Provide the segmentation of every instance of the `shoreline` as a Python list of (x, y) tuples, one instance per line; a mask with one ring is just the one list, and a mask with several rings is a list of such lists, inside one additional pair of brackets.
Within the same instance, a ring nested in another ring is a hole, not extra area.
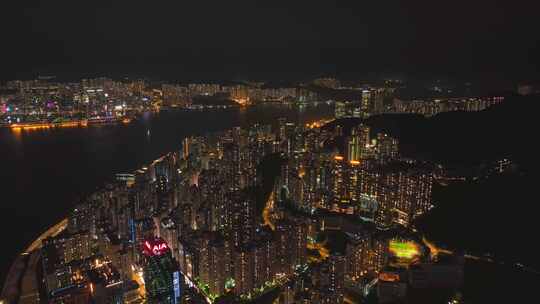
[(44, 239), (56, 236), (67, 228), (68, 218), (65, 218), (49, 228), (30, 244), (24, 251), (20, 253), (10, 267), (2, 288), (1, 299), (7, 301), (7, 303), (11, 303), (19, 298), (21, 290), (21, 281), (25, 274), (27, 273), (28, 269), (27, 257), (31, 255), (40, 248)]
[(35, 250), (40, 248), (41, 247), (41, 243), (45, 238), (57, 236), (60, 233), (67, 228), (68, 220), (68, 218), (64, 218), (64, 219), (52, 226), (43, 233), (36, 239), (31, 243), (23, 253), (24, 255), (24, 253), (28, 254)]
[[(0, 304), (2, 300), (17, 298), (20, 293), (20, 283), (22, 279), (27, 271), (27, 262), (25, 258), (33, 253), (41, 247), (41, 243), (45, 238), (57, 235), (66, 229), (68, 222), (68, 218), (64, 218), (64, 219), (50, 227), (42, 233), (23, 250), (16, 256), (9, 269), (3, 283), (0, 298)], [(20, 131), (26, 128), (7, 126), (5, 129), (10, 129), (13, 131)], [(148, 162), (150, 164), (162, 159), (168, 152), (159, 157)], [(95, 124), (90, 124), (87, 126), (92, 126)], [(9, 300), (5, 303), (11, 303)], [(185, 110), (189, 111), (189, 109), (181, 109)]]

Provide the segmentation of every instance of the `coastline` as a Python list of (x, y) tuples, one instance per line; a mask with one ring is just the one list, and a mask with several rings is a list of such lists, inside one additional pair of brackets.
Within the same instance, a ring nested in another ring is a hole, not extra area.
[(45, 231), (26, 248), (16, 259), (11, 266), (4, 282), (0, 299), (9, 303), (17, 301), (21, 295), (21, 285), (23, 277), (29, 272), (34, 270), (28, 268), (29, 264), (29, 260), (32, 255), (35, 259), (36, 250), (41, 249), (42, 241), (47, 238), (56, 236), (67, 228), (68, 220), (69, 219), (65, 218)]
[[(39, 250), (42, 240), (48, 236), (52, 236), (56, 235), (62, 231), (62, 226), (67, 224), (66, 219), (63, 221), (58, 222), (46, 230), (38, 230), (24, 242), (18, 245), (19, 249), (12, 253), (13, 257), (6, 266), (5, 275), (3, 282), (0, 300), (7, 300), (3, 303), (11, 303), (5, 298), (13, 294), (20, 300), (25, 299), (26, 292), (24, 286), (23, 287), (26, 276), (35, 272), (35, 268), (31, 269), (30, 264), (31, 256), (36, 255), (39, 257)], [(178, 117), (185, 119), (188, 115), (191, 117), (190, 111), (178, 111), (180, 114), (168, 115), (162, 115), (159, 121), (146, 118), (131, 124), (129, 129), (134, 131), (127, 132), (128, 128), (115, 128), (111, 130), (122, 130), (122, 135), (129, 135), (122, 138), (129, 138), (128, 136), (139, 136), (143, 131), (145, 135), (140, 141), (138, 137), (127, 142), (127, 146), (138, 147), (145, 147), (149, 146), (156, 147), (155, 141), (159, 137), (153, 136), (151, 140), (146, 134), (147, 130), (151, 129), (153, 133), (163, 134), (164, 138), (173, 137), (172, 142), (179, 137), (188, 136), (194, 136), (202, 126), (199, 122), (205, 119), (197, 119), (195, 123), (189, 119), (178, 124)], [(270, 110), (266, 106), (263, 110), (239, 111), (225, 111), (221, 112), (211, 111), (196, 111), (197, 118), (203, 118), (208, 116), (212, 121), (216, 121), (215, 126), (211, 126), (210, 130), (220, 130), (247, 123), (255, 117), (261, 116), (270, 122), (274, 120), (266, 117)], [(107, 164), (107, 168), (113, 168), (114, 172), (125, 172), (138, 167), (142, 164), (149, 164), (165, 154), (163, 152), (175, 151), (178, 148), (176, 144), (167, 145), (157, 142), (158, 149), (147, 149), (139, 154), (142, 156), (130, 161), (114, 166)], [(320, 119), (321, 115), (326, 116), (327, 108), (320, 109), (303, 112), (297, 112), (296, 109), (284, 108), (280, 105), (277, 107), (272, 107), (271, 116), (276, 117), (289, 117), (294, 120), (305, 120), (312, 121), (316, 119)], [(22, 139), (16, 137), (17, 132), (13, 132), (14, 142), (12, 152), (23, 153), (19, 151), (21, 141), (25, 145), (34, 140), (34, 133), (27, 133), (31, 135)], [(92, 145), (86, 146), (87, 149), (93, 148), (98, 149), (98, 152), (110, 152), (109, 147), (113, 147), (117, 144), (116, 139), (111, 143), (107, 141), (94, 146)], [(75, 128), (87, 131), (100, 138), (111, 135), (110, 133), (103, 134), (103, 130), (110, 130), (109, 128)], [(46, 166), (48, 170), (56, 169), (59, 160), (64, 161), (64, 159), (50, 159), (48, 156), (46, 164), (55, 164), (50, 167)], [(59, 132), (58, 134), (70, 139), (81, 134), (72, 132), (67, 137)], [(89, 140), (81, 141), (80, 145), (84, 144), (87, 145)], [(36, 214), (35, 219), (40, 219), (42, 215)], [(40, 147), (39, 155), (44, 155), (43, 151)], [(181, 128), (170, 128), (181, 124)], [(72, 201), (72, 196), (67, 200)], [(47, 136), (47, 142), (51, 136)], [(93, 179), (89, 183), (94, 184)], [(9, 128), (0, 128), (8, 130), (9, 132)], [(39, 135), (44, 134), (50, 135), (44, 132)], [(205, 123), (203, 127), (208, 127)], [(41, 136), (37, 140), (42, 140)], [(161, 146), (166, 146), (163, 150)], [(126, 146), (123, 142), (122, 147)], [(63, 179), (64, 175), (59, 177)], [(89, 181), (84, 180), (86, 184)], [(11, 288), (7, 288), (8, 284)]]
[(51, 227), (43, 233), (35, 240), (31, 243), (29, 247), (23, 252), (27, 254), (28, 254), (35, 250), (40, 248), (41, 247), (41, 243), (45, 238), (57, 236), (60, 233), (67, 228), (68, 220), (68, 218), (66, 218)]

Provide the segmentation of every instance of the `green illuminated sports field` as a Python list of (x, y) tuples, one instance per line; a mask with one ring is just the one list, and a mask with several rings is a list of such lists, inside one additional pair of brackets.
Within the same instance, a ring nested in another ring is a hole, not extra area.
[(421, 254), (419, 248), (417, 244), (411, 241), (405, 242), (393, 240), (391, 240), (389, 246), (389, 251), (393, 254), (398, 258), (403, 259), (412, 259), (420, 255)]

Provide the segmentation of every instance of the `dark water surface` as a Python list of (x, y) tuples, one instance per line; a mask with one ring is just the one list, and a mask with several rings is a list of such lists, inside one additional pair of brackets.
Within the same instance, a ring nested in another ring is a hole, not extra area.
[(0, 129), (0, 233), (2, 241), (0, 260), (0, 283), (4, 281), (6, 273), (15, 257), (45, 230), (67, 215), (74, 203), (101, 186), (116, 173), (132, 171), (167, 152), (179, 149), (183, 137), (191, 135), (199, 135), (236, 126), (247, 126), (256, 122), (275, 124), (278, 117), (286, 117), (293, 122), (302, 123), (333, 116), (333, 109), (326, 105), (312, 106), (305, 108), (290, 107), (278, 105), (262, 105), (245, 109), (212, 110), (199, 112), (185, 111), (163, 112), (159, 114), (146, 114), (140, 119), (128, 125), (106, 126), (92, 126), (85, 128), (70, 128), (23, 131), (16, 132), (8, 129)]

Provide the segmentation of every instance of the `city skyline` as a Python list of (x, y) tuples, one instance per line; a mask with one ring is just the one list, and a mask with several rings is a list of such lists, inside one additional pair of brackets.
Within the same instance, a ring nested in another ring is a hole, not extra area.
[[(0, 87), (0, 126), (18, 130), (46, 128), (87, 126), (91, 124), (112, 124), (121, 122), (127, 124), (145, 112), (176, 109), (196, 109), (245, 107), (265, 103), (272, 103), (304, 106), (321, 102), (335, 105), (336, 118), (353, 117), (366, 119), (373, 115), (387, 113), (415, 113), (430, 117), (439, 113), (451, 111), (481, 111), (496, 103), (500, 103), (509, 92), (502, 88), (493, 91), (468, 83), (455, 83), (438, 80), (420, 83), (404, 81), (399, 79), (381, 79), (374, 81), (343, 81), (331, 77), (317, 78), (303, 82), (270, 82), (254, 81), (199, 83), (172, 83), (142, 79), (126, 79), (116, 80), (105, 77), (88, 79), (72, 82), (60, 82), (53, 76), (42, 76), (33, 80), (10, 80)], [(517, 90), (517, 94), (526, 95), (536, 92), (539, 87), (529, 84), (520, 84), (509, 91)]]
[[(111, 297), (146, 297), (150, 303), (177, 303), (172, 298), (174, 273), (179, 272), (185, 282), (184, 293), (211, 303), (223, 297), (238, 301), (260, 297), (273, 290), (280, 289), (293, 280), (310, 281), (306, 275), (326, 283), (318, 283), (302, 296), (313, 303), (341, 303), (345, 297), (345, 280), (375, 279), (387, 280), (390, 290), (396, 274), (386, 265), (408, 265), (414, 261), (422, 261), (429, 266), (439, 254), (431, 250), (431, 258), (426, 257), (427, 245), (411, 232), (402, 232), (395, 224), (409, 226), (413, 218), (431, 208), (431, 169), (415, 164), (393, 166), (394, 161), (401, 162), (396, 141), (380, 140), (362, 154), (362, 162), (327, 151), (319, 145), (326, 139), (339, 135), (339, 128), (330, 132), (324, 129), (324, 122), (300, 126), (280, 118), (277, 127), (256, 124), (247, 129), (237, 127), (212, 136), (189, 137), (183, 140), (180, 151), (167, 154), (131, 174), (117, 174), (116, 181), (78, 205), (69, 215), (66, 232), (46, 239), (41, 250), (46, 257), (43, 262), (49, 301), (59, 301), (73, 297), (77, 299)], [(348, 236), (346, 250), (316, 242), (318, 231), (336, 231), (331, 225), (342, 225)], [(273, 186), (256, 167), (271, 160), (265, 158), (268, 152), (280, 156), (282, 169)], [(68, 273), (115, 273), (112, 277), (108, 276), (100, 295), (95, 287), (101, 283), (90, 275), (65, 276), (67, 267), (78, 267)], [(299, 287), (284, 288), (283, 303), (289, 303)], [(450, 274), (459, 276), (449, 284), (459, 286), (460, 264), (452, 264)], [(249, 192), (253, 186), (264, 193), (263, 202)], [(401, 297), (406, 294), (395, 295), (378, 288), (379, 297)], [(351, 224), (338, 224), (333, 217), (351, 220)], [(131, 278), (138, 283), (144, 282), (144, 287), (134, 288)], [(123, 292), (109, 286), (128, 286)], [(102, 220), (115, 226), (97, 226)], [(414, 183), (415, 191), (406, 190), (410, 182)], [(265, 204), (263, 214), (256, 214), (260, 210), (259, 203)], [(264, 191), (265, 185), (270, 186), (270, 193)], [(391, 164), (392, 169), (378, 169)], [(111, 210), (110, 216), (100, 210)], [(382, 172), (386, 178), (375, 177)], [(378, 134), (379, 140), (388, 135)], [(308, 248), (317, 252), (308, 254)], [(314, 209), (319, 215), (313, 218)]]
[[(206, 302), (255, 300), (277, 290), (281, 303), (293, 303), (292, 299), (300, 297), (308, 303), (333, 303), (354, 302), (351, 290), (378, 297), (381, 302), (407, 298), (420, 300), (435, 296), (462, 301), (463, 258), (494, 263), (490, 258), (439, 248), (415, 230), (413, 220), (435, 207), (432, 197), (433, 185), (452, 183), (455, 176), (450, 167), (400, 155), (400, 141), (382, 132), (373, 132), (361, 121), (373, 115), (379, 106), (377, 95), (361, 89), (360, 100), (354, 103), (336, 103), (333, 118), (299, 124), (280, 118), (272, 124), (250, 124), (245, 128), (235, 127), (210, 135), (184, 137), (178, 150), (167, 154), (135, 171), (117, 174), (114, 182), (87, 197), (70, 212), (63, 231), (43, 240), (41, 249), (29, 251), (30, 257), (41, 251), (47, 293), (36, 295), (26, 284), (22, 291), (26, 298), (53, 301), (93, 299), (101, 303), (107, 299), (160, 299), (155, 303), (173, 303), (180, 298)], [(482, 164), (488, 168), (472, 179), (501, 175), (512, 170), (512, 160), (501, 159), (493, 163)], [(476, 106), (447, 109), (476, 112), (505, 105), (505, 100), (469, 99)], [(451, 294), (424, 293), (431, 286), (445, 286)], [(318, 85), (337, 86), (334, 79), (319, 79)], [(272, 178), (261, 166), (280, 168)], [(434, 272), (445, 272), (443, 277), (427, 279)], [(202, 84), (202, 90), (215, 88)], [(32, 278), (31, 272), (27, 271), (25, 277)]]

